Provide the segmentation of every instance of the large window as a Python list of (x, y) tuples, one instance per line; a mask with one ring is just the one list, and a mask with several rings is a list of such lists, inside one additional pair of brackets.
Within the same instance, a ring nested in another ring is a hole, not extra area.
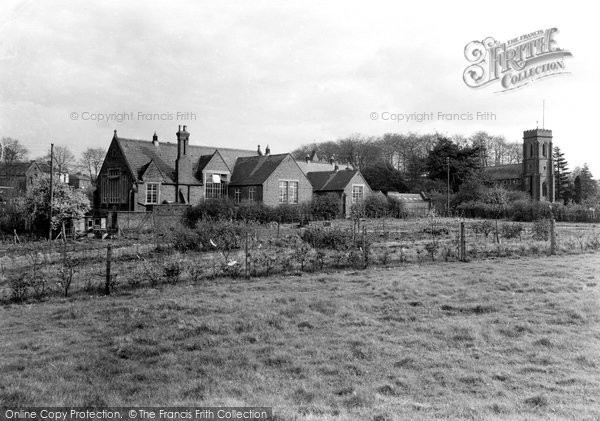
[(158, 204), (159, 184), (157, 183), (146, 183), (146, 204)]
[(296, 204), (298, 203), (298, 181), (279, 180), (279, 203), (283, 203)]
[(221, 173), (206, 173), (205, 180), (205, 197), (208, 199), (216, 199), (221, 198), (226, 196), (227, 194), (228, 179), (227, 174)]
[(289, 184), (289, 203), (296, 204), (298, 203), (298, 182), (296, 181), (290, 181)]
[(249, 201), (253, 202), (257, 199), (255, 198), (256, 192), (256, 187), (249, 187), (248, 193), (248, 197)]
[(241, 189), (237, 188), (236, 188), (234, 192), (234, 201), (237, 205), (238, 204), (241, 202)]
[(279, 181), (279, 203), (287, 203), (288, 201), (288, 182), (286, 181)]
[(363, 200), (364, 196), (364, 185), (353, 185), (352, 188), (352, 204), (357, 203)]
[(121, 170), (118, 168), (111, 168), (107, 170), (107, 174), (102, 177), (101, 181), (102, 203), (107, 204), (113, 204), (124, 203), (128, 193), (126, 184), (127, 182), (126, 177), (121, 177)]

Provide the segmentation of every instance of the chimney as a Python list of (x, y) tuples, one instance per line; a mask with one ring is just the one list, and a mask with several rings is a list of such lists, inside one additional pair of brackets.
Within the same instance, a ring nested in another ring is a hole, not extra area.
[(261, 150), (260, 145), (258, 145), (257, 152), (258, 156), (262, 156), (263, 154)]
[(337, 163), (336, 163), (334, 167), (334, 171), (337, 172), (339, 169), (339, 167)]
[(329, 158), (331, 159), (329, 160), (331, 165), (334, 165), (335, 163), (335, 159), (333, 155)]
[(310, 156), (307, 154), (305, 158), (305, 162), (308, 163), (310, 162)]
[(182, 131), (180, 125), (177, 134), (177, 157), (175, 162), (176, 190), (176, 202), (180, 202), (180, 189), (181, 185), (190, 184), (188, 183), (184, 182), (192, 177), (192, 163), (188, 151), (189, 134), (186, 129), (185, 124)]
[(180, 124), (179, 129), (179, 131), (175, 134), (177, 135), (178, 153), (177, 155), (178, 159), (182, 156), (187, 155), (189, 143), (189, 134), (186, 130), (186, 126), (184, 124), (183, 129), (184, 130), (181, 130), (181, 126)]
[(156, 131), (154, 133), (152, 142), (155, 147), (158, 147), (159, 143), (158, 138)]
[(266, 156), (270, 155), (270, 149), (268, 144), (265, 150), (265, 154)]

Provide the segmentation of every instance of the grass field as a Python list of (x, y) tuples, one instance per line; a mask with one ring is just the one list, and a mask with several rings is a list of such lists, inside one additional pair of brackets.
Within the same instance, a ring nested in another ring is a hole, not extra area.
[(272, 406), (280, 419), (500, 419), (596, 419), (600, 418), (600, 254), (582, 254), (551, 257), (487, 260), (464, 263), (443, 263), (247, 280), (218, 279), (194, 285), (183, 285), (123, 291), (118, 296), (65, 299), (56, 298), (30, 305), (7, 305), (0, 308), (0, 405), (140, 405), (247, 405)]

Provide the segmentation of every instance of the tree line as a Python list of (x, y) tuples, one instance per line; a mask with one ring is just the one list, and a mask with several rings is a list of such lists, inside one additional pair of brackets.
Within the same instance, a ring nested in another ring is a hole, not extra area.
[[(60, 174), (65, 174), (77, 172), (83, 173), (89, 176), (93, 183), (95, 182), (102, 165), (106, 152), (105, 148), (86, 148), (78, 158), (67, 146), (55, 145), (53, 156), (53, 164), (55, 171)], [(22, 162), (27, 162), (30, 158), (30, 152), (26, 146), (17, 139), (9, 137), (3, 137), (1, 141), (2, 147), (2, 158), (0, 162), (2, 170), (2, 175), (9, 180), (14, 177), (14, 170), (15, 164)], [(47, 153), (35, 160), (39, 162), (44, 162), (50, 164), (50, 148)]]
[[(495, 184), (486, 174), (483, 168), (500, 165), (521, 164), (523, 153), (522, 141), (510, 142), (502, 136), (495, 136), (483, 131), (478, 131), (470, 136), (458, 135), (444, 136), (437, 133), (419, 134), (410, 132), (405, 134), (389, 133), (377, 137), (355, 134), (337, 140), (306, 144), (291, 153), (298, 161), (315, 156), (322, 160), (335, 159), (342, 168), (346, 165), (359, 169), (374, 190), (408, 192), (446, 192), (448, 179), (451, 193), (459, 196), (460, 189), (487, 188)], [(559, 147), (554, 147), (553, 154), (555, 181), (555, 198), (565, 203), (589, 203), (596, 205), (599, 201), (600, 190), (587, 165), (570, 170), (567, 160)]]

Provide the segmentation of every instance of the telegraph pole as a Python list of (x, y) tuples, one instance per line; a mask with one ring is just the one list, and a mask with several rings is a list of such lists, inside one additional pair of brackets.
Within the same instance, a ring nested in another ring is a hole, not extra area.
[(449, 191), (450, 185), (450, 169), (449, 165), (450, 159), (449, 157), (446, 158), (447, 168), (447, 215), (445, 216), (449, 216), (450, 212), (449, 213), (450, 205)]
[(52, 238), (52, 220), (53, 212), (52, 208), (53, 202), (53, 165), (54, 155), (53, 151), (54, 149), (54, 145), (55, 144), (51, 143), (50, 164), (50, 195), (49, 218), (49, 237), (48, 237), (51, 242)]

